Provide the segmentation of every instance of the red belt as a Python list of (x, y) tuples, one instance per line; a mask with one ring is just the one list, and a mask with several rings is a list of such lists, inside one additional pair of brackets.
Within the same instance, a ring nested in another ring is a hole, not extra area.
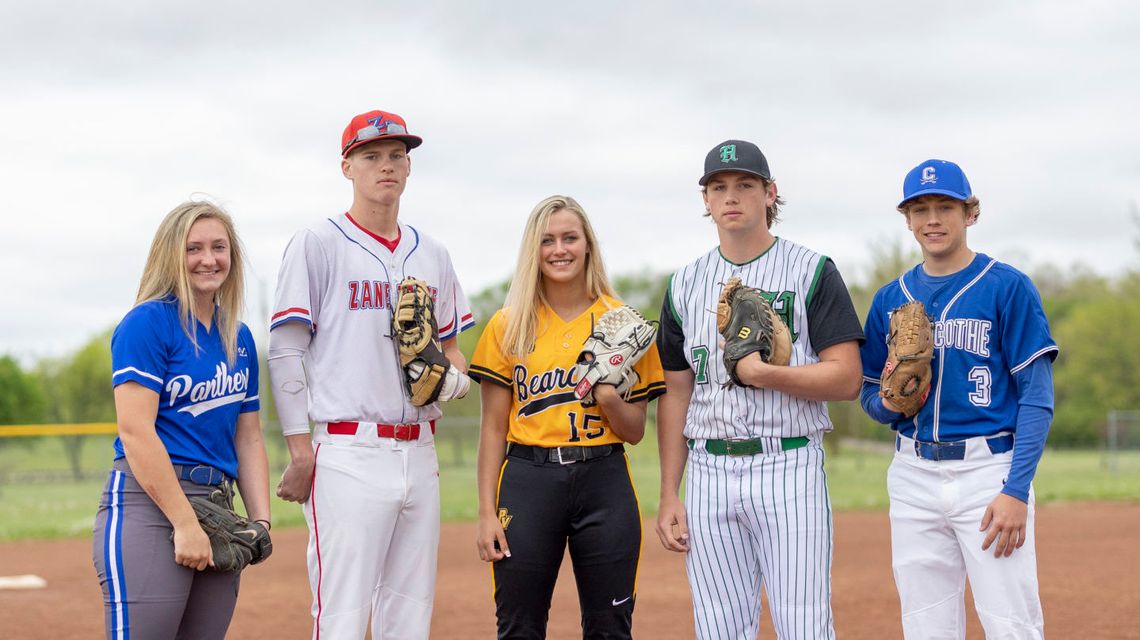
[[(419, 439), (421, 425), (416, 423), (408, 424), (376, 424), (377, 436), (383, 438), (391, 438), (403, 441), (413, 441)], [(360, 422), (331, 422), (326, 424), (328, 433), (339, 435), (356, 435)], [(429, 422), (433, 435), (435, 432), (435, 420)]]

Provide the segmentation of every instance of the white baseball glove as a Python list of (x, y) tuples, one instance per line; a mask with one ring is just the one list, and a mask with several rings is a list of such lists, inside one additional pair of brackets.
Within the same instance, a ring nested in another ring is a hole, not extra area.
[(574, 370), (577, 382), (573, 392), (584, 407), (594, 406), (596, 402), (593, 392), (598, 384), (612, 384), (621, 396), (626, 399), (640, 378), (633, 367), (654, 342), (657, 331), (656, 323), (648, 321), (636, 310), (626, 305), (605, 312), (597, 321), (589, 337), (585, 340)]
[[(470, 378), (465, 374), (459, 371), (454, 365), (450, 365), (443, 376), (443, 380), (437, 400), (443, 402), (463, 398), (469, 390), (470, 384)], [(420, 361), (416, 360), (409, 363), (405, 369), (405, 374), (413, 384), (422, 376), (427, 367)]]

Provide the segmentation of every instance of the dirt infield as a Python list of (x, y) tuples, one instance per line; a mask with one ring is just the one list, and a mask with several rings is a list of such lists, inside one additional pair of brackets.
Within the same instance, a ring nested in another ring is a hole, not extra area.
[[(1047, 635), (1054, 638), (1140, 638), (1135, 612), (1140, 585), (1138, 532), (1140, 528), (1140, 504), (1097, 503), (1045, 506), (1038, 509), (1038, 546), (1041, 593), (1045, 610)], [(0, 575), (37, 574), (47, 579), (47, 589), (23, 591), (0, 591), (0, 636), (8, 640), (52, 638), (97, 638), (102, 636), (102, 600), (91, 564), (89, 540), (0, 544)], [(835, 515), (834, 612), (838, 637), (876, 639), (901, 638), (897, 597), (890, 572), (888, 523), (886, 512), (842, 512)], [(272, 560), (247, 572), (229, 637), (236, 639), (308, 638), (311, 630), (310, 599), (304, 565), (305, 529), (278, 531)], [(474, 525), (454, 524), (444, 526), (432, 638), (494, 638), (494, 625), (489, 570), (474, 554)], [(635, 618), (636, 638), (688, 638), (693, 636), (689, 596), (681, 555), (664, 552), (648, 525)], [(567, 561), (556, 589), (549, 638), (580, 638), (576, 597)], [(980, 627), (971, 611), (968, 638), (982, 638)], [(775, 637), (768, 623), (760, 637)]]

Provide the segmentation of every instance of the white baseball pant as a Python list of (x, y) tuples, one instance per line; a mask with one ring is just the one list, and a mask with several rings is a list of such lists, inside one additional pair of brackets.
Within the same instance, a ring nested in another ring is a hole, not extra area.
[(438, 463), (429, 424), (422, 423), (418, 442), (377, 437), (374, 423), (361, 423), (355, 435), (330, 435), (322, 424), (314, 434), (316, 462), (312, 492), (303, 509), (309, 526), (308, 569), (313, 595), (314, 639), (364, 638), (370, 616), (374, 640), (428, 638), (434, 597), (440, 517)]
[(930, 461), (916, 456), (913, 439), (898, 437), (897, 450), (888, 472), (893, 568), (901, 603), (904, 636), (908, 639), (965, 639), (964, 581), (969, 578), (977, 613), (988, 639), (1043, 639), (1043, 617), (1038, 592), (1034, 527), (1034, 494), (1030, 490), (1025, 544), (1008, 557), (994, 558), (994, 548), (981, 550), (986, 532), (978, 530), (987, 506), (999, 494), (1010, 469), (1012, 452), (992, 454), (983, 437), (967, 440), (965, 460)]

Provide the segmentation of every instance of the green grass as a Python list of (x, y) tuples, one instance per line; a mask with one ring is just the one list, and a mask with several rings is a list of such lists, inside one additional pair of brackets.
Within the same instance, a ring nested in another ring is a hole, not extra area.
[[(69, 467), (61, 438), (40, 438), (0, 444), (0, 540), (85, 536), (90, 534), (95, 513), (112, 456), (109, 437), (92, 436), (81, 449), (84, 480), (63, 480)], [(1115, 460), (1116, 470), (1109, 469), (1107, 459), (1098, 451), (1047, 450), (1034, 483), (1038, 503), (1096, 500), (1140, 500), (1140, 451), (1124, 452)], [(891, 453), (844, 446), (839, 452), (828, 451), (827, 472), (833, 505), (836, 510), (887, 508), (885, 479)], [(444, 432), (442, 428), (438, 445), (441, 468), (441, 504), (443, 520), (474, 520), (477, 512), (474, 439), (472, 432)], [(655, 436), (651, 431), (641, 445), (629, 448), (635, 483), (644, 515), (656, 513), (658, 502), (658, 469)], [(273, 499), (272, 510), (276, 527), (303, 526), (301, 506)], [(286, 457), (279, 438), (268, 437), (271, 466), (271, 486), (275, 484)]]

